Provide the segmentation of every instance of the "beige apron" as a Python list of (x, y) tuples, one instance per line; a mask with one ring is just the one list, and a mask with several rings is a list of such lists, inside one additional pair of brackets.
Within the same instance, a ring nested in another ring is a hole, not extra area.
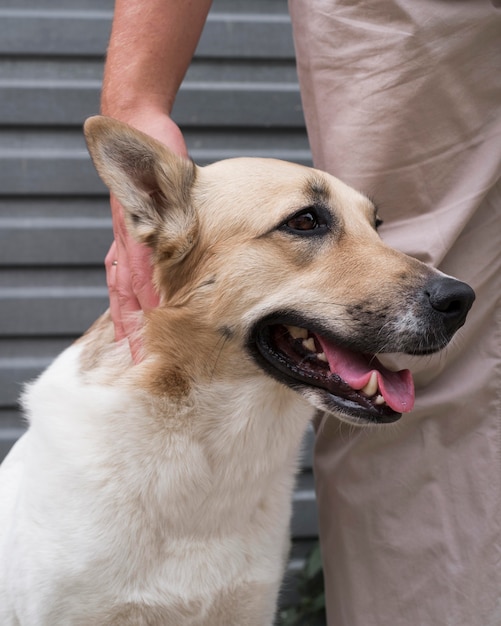
[(323, 419), (317, 437), (315, 466), (330, 626), (501, 626), (501, 56), (501, 11), (487, 0), (290, 0), (304, 109), (315, 164), (373, 197), (385, 222), (381, 233), (387, 242), (473, 285), (478, 297), (466, 325), (444, 353), (429, 358), (401, 359), (400, 366), (411, 364), (416, 379), (417, 401), (415, 410), (395, 425), (373, 431), (344, 427), (333, 419)]

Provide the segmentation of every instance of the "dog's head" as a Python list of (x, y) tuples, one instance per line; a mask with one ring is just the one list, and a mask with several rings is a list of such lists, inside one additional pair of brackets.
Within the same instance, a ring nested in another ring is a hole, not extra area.
[(99, 174), (124, 207), (127, 225), (134, 238), (152, 248), (155, 284), (161, 296), (161, 306), (148, 314), (145, 334), (148, 351), (160, 354), (168, 352), (177, 363), (175, 379), (182, 385), (184, 362), (189, 364), (192, 377), (197, 369), (212, 378), (222, 371), (235, 377), (263, 372), (307, 398), (312, 405), (353, 423), (393, 422), (412, 408), (414, 397), (412, 378), (408, 371), (390, 372), (374, 355), (391, 351), (425, 355), (442, 349), (462, 325), (475, 296), (470, 287), (386, 246), (377, 235), (378, 215), (370, 200), (324, 172), (273, 159), (230, 159), (201, 168), (169, 151), (166, 147), (143, 134), (109, 118), (95, 117), (87, 121), (85, 129), (89, 149)]

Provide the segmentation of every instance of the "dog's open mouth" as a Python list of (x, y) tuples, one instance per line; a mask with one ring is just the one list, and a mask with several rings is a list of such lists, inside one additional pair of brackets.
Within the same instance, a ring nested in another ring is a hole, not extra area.
[(357, 422), (392, 422), (398, 420), (403, 412), (411, 411), (414, 403), (414, 386), (410, 370), (391, 371), (382, 365), (374, 355), (364, 353), (340, 345), (320, 334), (301, 326), (265, 321), (256, 326), (253, 336), (253, 352), (266, 370), (281, 382), (300, 391), (320, 393), (322, 408)]

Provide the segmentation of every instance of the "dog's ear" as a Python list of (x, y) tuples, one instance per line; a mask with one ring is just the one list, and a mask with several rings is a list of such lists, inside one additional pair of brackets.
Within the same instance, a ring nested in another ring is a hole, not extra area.
[(180, 260), (189, 250), (195, 238), (197, 227), (197, 218), (191, 202), (191, 191), (196, 175), (196, 167), (194, 163), (171, 152), (167, 147), (143, 133), (119, 121), (103, 116), (96, 116), (88, 119), (83, 127), (89, 151), (100, 177), (119, 201), (124, 210), (127, 227), (136, 240), (151, 247), (155, 253), (165, 259)]

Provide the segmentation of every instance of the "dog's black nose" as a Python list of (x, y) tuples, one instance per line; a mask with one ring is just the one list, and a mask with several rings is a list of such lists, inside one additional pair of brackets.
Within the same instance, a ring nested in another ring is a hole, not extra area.
[(440, 313), (445, 327), (449, 332), (453, 333), (463, 325), (467, 314), (471, 307), (475, 299), (475, 293), (471, 287), (465, 283), (455, 279), (447, 277), (436, 277), (426, 285), (425, 292), (429, 300), (430, 305), (436, 312)]

